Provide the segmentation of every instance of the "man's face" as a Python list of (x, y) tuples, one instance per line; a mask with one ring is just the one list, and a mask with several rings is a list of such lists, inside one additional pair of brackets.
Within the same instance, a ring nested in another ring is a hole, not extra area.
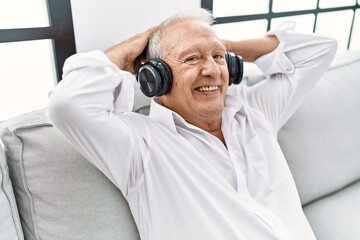
[(228, 85), (228, 71), (226, 61), (224, 56), (225, 52), (225, 48), (209, 25), (197, 20), (186, 20), (172, 25), (167, 28), (164, 33), (163, 49), (164, 59), (170, 67), (173, 75), (173, 83), (171, 92), (161, 97), (163, 105), (180, 114), (189, 123), (193, 119), (205, 118), (203, 119), (221, 118), (221, 114), (224, 107), (224, 100)]

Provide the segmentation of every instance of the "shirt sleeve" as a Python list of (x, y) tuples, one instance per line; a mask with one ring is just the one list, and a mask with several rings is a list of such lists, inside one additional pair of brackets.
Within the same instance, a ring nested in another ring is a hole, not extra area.
[(63, 78), (60, 82), (50, 94), (49, 99), (48, 114), (55, 127), (60, 130), (82, 155), (105, 174), (123, 193), (126, 197), (130, 168), (137, 149), (134, 143), (133, 136), (130, 132), (131, 130), (127, 125), (124, 113), (132, 110), (134, 91), (133, 86), (134, 78), (130, 73), (118, 69), (106, 56), (103, 52), (99, 51), (88, 52), (74, 55), (66, 60), (63, 71)]
[(252, 87), (247, 88), (246, 95), (246, 99), (250, 106), (262, 112), (272, 125), (274, 130), (278, 131), (298, 108), (309, 92), (329, 66), (336, 53), (337, 43), (334, 39), (314, 34), (307, 34), (297, 33), (293, 31), (295, 26), (294, 22), (285, 22), (276, 29), (267, 33), (269, 35), (275, 35), (280, 41), (279, 45), (274, 51), (259, 58), (255, 62), (268, 78)]

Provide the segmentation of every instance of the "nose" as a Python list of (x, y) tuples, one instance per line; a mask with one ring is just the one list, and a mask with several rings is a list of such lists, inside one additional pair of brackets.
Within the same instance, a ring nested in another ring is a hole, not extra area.
[(202, 74), (203, 76), (214, 77), (220, 76), (221, 72), (219, 67), (218, 65), (212, 57), (211, 57), (204, 60), (202, 68)]

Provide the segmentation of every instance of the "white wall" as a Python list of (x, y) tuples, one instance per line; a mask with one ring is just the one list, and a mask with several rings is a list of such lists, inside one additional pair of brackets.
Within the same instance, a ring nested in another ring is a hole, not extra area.
[(96, 49), (105, 50), (113, 45), (131, 37), (139, 32), (144, 31), (151, 26), (159, 24), (160, 22), (178, 11), (183, 9), (200, 7), (201, 3), (200, 0), (153, 0), (149, 1), (143, 0), (105, 0), (101, 1), (97, 0), (71, 0), (75, 35), (77, 52), (83, 52)]

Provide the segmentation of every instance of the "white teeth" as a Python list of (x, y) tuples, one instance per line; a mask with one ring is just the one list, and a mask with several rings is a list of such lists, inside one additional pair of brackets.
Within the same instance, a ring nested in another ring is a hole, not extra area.
[(197, 88), (198, 91), (203, 92), (209, 92), (216, 91), (218, 88), (218, 86), (203, 86), (205, 87), (201, 87)]

